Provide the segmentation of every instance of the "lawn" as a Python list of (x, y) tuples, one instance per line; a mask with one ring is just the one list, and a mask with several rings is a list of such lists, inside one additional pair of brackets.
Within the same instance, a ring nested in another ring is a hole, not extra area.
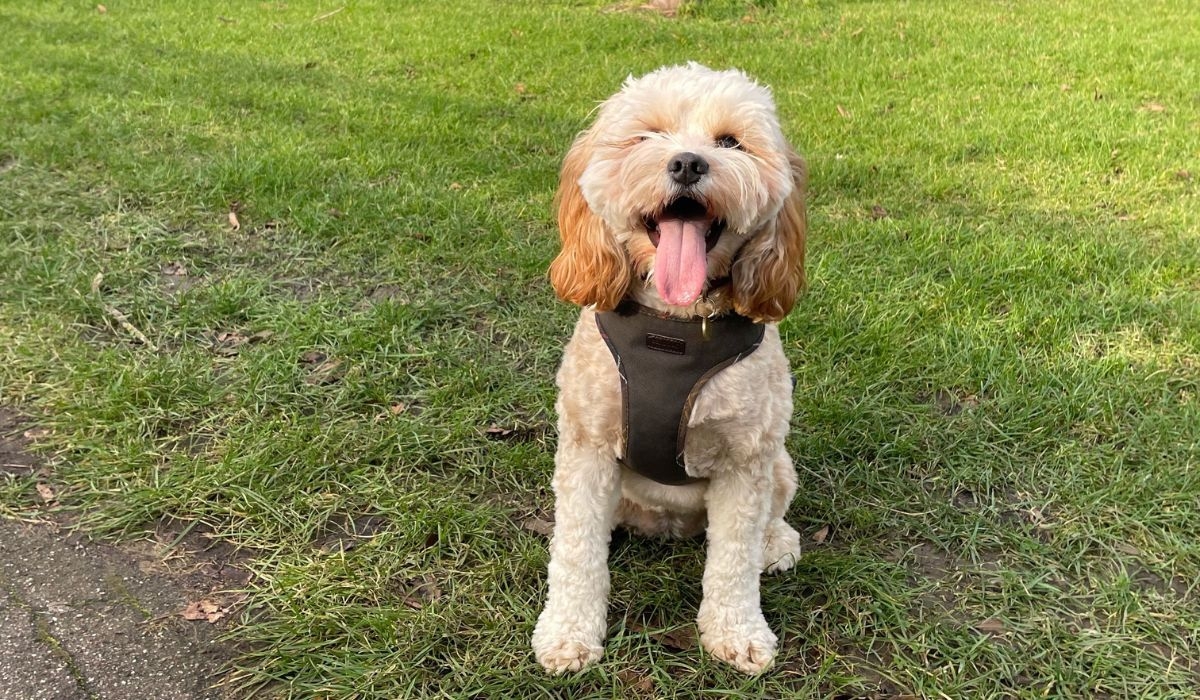
[[(33, 418), (60, 506), (96, 535), (136, 540), (171, 526), (243, 548), (255, 577), (230, 634), (243, 648), (230, 688), (284, 697), (694, 697), (703, 688), (731, 697), (900, 698), (1191, 698), (1200, 695), (1200, 71), (1195, 46), (1200, 10), (1186, 2), (694, 2), (674, 17), (605, 2), (391, 2), (53, 3), (0, 1), (0, 404)], [(810, 165), (809, 292), (781, 327), (797, 380), (791, 449), (801, 481), (789, 518), (806, 542), (796, 569), (763, 582), (764, 609), (782, 647), (774, 670), (748, 679), (704, 656), (694, 637), (704, 543), (615, 538), (609, 638), (601, 664), (576, 676), (545, 678), (527, 645), (544, 593), (554, 445), (553, 374), (576, 311), (554, 299), (544, 272), (558, 245), (550, 205), (560, 159), (591, 110), (629, 74), (688, 60), (741, 68), (773, 87), (785, 131)], [(45, 516), (34, 477), (0, 476), (0, 513)]]

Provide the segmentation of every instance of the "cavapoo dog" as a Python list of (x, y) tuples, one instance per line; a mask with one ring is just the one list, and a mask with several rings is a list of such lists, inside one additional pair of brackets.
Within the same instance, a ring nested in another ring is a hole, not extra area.
[(707, 533), (707, 552), (697, 624), (704, 649), (746, 673), (758, 673), (773, 664), (777, 642), (760, 609), (759, 573), (787, 570), (800, 555), (799, 534), (782, 519), (796, 489), (795, 469), (784, 445), (792, 409), (792, 382), (776, 325), (791, 309), (804, 284), (805, 164), (784, 139), (769, 90), (737, 70), (716, 71), (694, 63), (631, 78), (601, 106), (595, 124), (578, 136), (564, 160), (556, 202), (562, 249), (550, 267), (551, 283), (560, 297), (583, 307), (557, 376), (558, 445), (553, 483), (556, 505), (548, 575), (548, 598), (531, 640), (538, 660), (550, 673), (578, 670), (601, 657), (610, 582), (607, 561), (611, 530), (617, 526), (660, 537)]

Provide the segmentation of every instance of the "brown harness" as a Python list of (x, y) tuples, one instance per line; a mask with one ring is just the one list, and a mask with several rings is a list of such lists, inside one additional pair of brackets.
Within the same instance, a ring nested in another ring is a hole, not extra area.
[(666, 485), (681, 485), (701, 480), (687, 474), (684, 459), (684, 448), (688, 425), (698, 393), (714, 375), (758, 349), (764, 336), (765, 326), (735, 313), (715, 318), (681, 319), (665, 315), (626, 299), (615, 310), (596, 313), (597, 326), (612, 354), (621, 378), (625, 448), (622, 464), (636, 473)]

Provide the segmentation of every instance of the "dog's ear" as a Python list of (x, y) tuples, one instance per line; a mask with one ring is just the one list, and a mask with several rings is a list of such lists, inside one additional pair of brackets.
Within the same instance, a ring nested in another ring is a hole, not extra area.
[(788, 155), (793, 179), (793, 189), (777, 216), (759, 232), (743, 247), (733, 265), (732, 271), (734, 307), (738, 313), (760, 322), (778, 322), (788, 314), (805, 285), (804, 261), (806, 224), (805, 191), (807, 180), (807, 169), (804, 160), (793, 151)]
[(551, 283), (560, 299), (583, 306), (593, 305), (600, 310), (611, 310), (621, 301), (631, 281), (631, 269), (624, 252), (606, 229), (603, 221), (589, 207), (578, 184), (590, 158), (593, 139), (590, 132), (583, 132), (575, 141), (565, 158), (555, 199), (562, 249), (550, 266), (549, 275)]

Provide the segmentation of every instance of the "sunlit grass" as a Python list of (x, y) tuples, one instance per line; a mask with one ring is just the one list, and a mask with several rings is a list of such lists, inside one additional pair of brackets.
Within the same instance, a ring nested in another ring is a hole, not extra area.
[[(1194, 697), (1200, 690), (1200, 464), (1200, 127), (1194, 12), (1185, 5), (692, 2), (673, 20), (624, 4), (446, 3), (242, 4), (5, 4), (0, 131), (0, 398), (51, 429), (42, 440), (60, 499), (95, 532), (136, 538), (169, 516), (253, 551), (251, 606), (232, 636), (246, 644), (233, 683), (291, 697), (693, 697), (703, 688), (751, 697)], [(629, 74), (684, 60), (742, 67), (773, 87), (787, 134), (810, 161), (810, 292), (782, 328), (798, 383), (791, 447), (802, 481), (789, 518), (809, 541), (796, 570), (764, 581), (764, 610), (782, 642), (776, 669), (749, 680), (704, 656), (693, 640), (704, 546), (619, 538), (614, 545), (610, 640), (600, 666), (575, 677), (545, 678), (527, 646), (544, 591), (546, 540), (522, 524), (549, 515), (554, 438), (552, 377), (575, 311), (554, 300), (544, 275), (557, 243), (549, 207), (560, 157), (593, 108)], [(37, 515), (32, 478), (4, 477), (2, 511)], [(145, 347), (111, 313), (115, 308), (156, 347)]]

